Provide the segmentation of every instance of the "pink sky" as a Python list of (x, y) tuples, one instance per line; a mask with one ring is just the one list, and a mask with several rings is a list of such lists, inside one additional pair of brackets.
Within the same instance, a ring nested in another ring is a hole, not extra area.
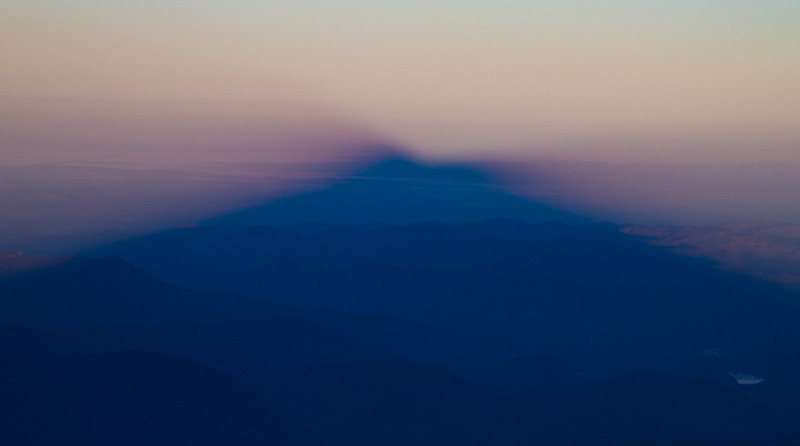
[[(149, 138), (120, 134), (119, 147), (148, 151), (143, 145), (198, 145), (194, 136), (161, 124), (165, 113), (191, 127), (205, 127), (204, 138), (224, 152), (242, 141), (227, 141), (233, 132), (254, 143), (265, 129), (244, 128), (219, 112), (233, 110), (230, 117), (273, 125), (272, 115), (288, 113), (300, 122), (284, 124), (277, 141), (263, 140), (263, 151), (278, 151), (289, 132), (302, 141), (313, 126), (324, 120), (320, 135), (348, 142), (354, 132), (405, 146), (422, 156), (434, 158), (502, 154), (524, 155), (530, 158), (567, 158), (654, 162), (798, 161), (800, 137), (800, 50), (799, 3), (792, 0), (761, 2), (706, 0), (671, 2), (616, 0), (605, 1), (453, 3), (442, 0), (377, 3), (360, 0), (251, 3), (177, 0), (128, 3), (73, 0), (65, 2), (9, 0), (0, 15), (0, 114), (15, 125), (4, 124), (3, 159), (8, 160), (26, 152), (25, 141), (55, 134), (49, 150), (61, 154), (76, 148), (57, 143), (64, 131), (69, 142), (94, 139), (82, 113), (86, 102), (105, 105), (90, 111), (120, 123), (134, 114), (150, 113), (139, 121)], [(55, 99), (56, 109), (21, 110), (11, 98)], [(221, 121), (210, 126), (196, 114), (217, 113)], [(261, 110), (243, 118), (242, 109)], [(75, 101), (67, 113), (62, 101)], [(339, 128), (331, 133), (329, 122), (336, 121)]]

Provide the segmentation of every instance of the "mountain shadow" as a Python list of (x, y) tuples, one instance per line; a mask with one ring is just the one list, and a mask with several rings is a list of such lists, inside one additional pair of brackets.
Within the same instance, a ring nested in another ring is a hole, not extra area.
[[(717, 444), (795, 440), (800, 437), (792, 422), (800, 411), (799, 356), (800, 300), (795, 292), (715, 268), (710, 262), (679, 257), (602, 224), (569, 225), (586, 220), (506, 193), (476, 172), (456, 167), (429, 167), (397, 159), (383, 162), (323, 189), (203, 222), (199, 227), (169, 230), (92, 251), (111, 258), (76, 257), (42, 269), (17, 271), (0, 278), (0, 323), (23, 323), (52, 331), (7, 326), (0, 331), (0, 348), (42, 354), (2, 353), (0, 374), (3, 415), (14, 424), (10, 444), (27, 441), (41, 408), (42, 429), (32, 442), (115, 442), (112, 435), (126, 435), (145, 445), (148, 441), (247, 444)], [(470, 359), (480, 366), (467, 373), (451, 366)]]
[(763, 359), (800, 352), (800, 343), (794, 333), (800, 322), (800, 300), (795, 292), (740, 275), (718, 270), (707, 262), (675, 256), (623, 234), (602, 231), (568, 234), (546, 243), (532, 245), (521, 257), (474, 268), (444, 268), (409, 265), (363, 264), (335, 267), (279, 262), (247, 271), (207, 275), (196, 284), (207, 291), (234, 292), (254, 298), (262, 297), (307, 309), (322, 308), (367, 314), (383, 314), (424, 324), (491, 328), (523, 342), (545, 354), (553, 354), (570, 362), (617, 372), (645, 367), (665, 367), (712, 348)]
[(486, 177), (468, 168), (449, 166), (425, 166), (406, 159), (396, 158), (383, 161), (354, 175), (339, 180), (327, 188), (274, 201), (261, 206), (210, 219), (203, 224), (246, 225), (294, 225), (301, 224), (352, 225), (375, 224), (406, 224), (420, 222), (464, 223), (499, 217), (517, 219), (528, 222), (561, 221), (569, 223), (586, 223), (588, 219), (504, 192)]
[(211, 276), (247, 271), (277, 263), (297, 263), (330, 267), (369, 264), (416, 266), (456, 269), (484, 267), (499, 262), (518, 261), (540, 245), (573, 233), (614, 230), (607, 225), (570, 225), (555, 222), (535, 224), (527, 224), (519, 220), (493, 219), (469, 224), (420, 223), (408, 225), (392, 225), (367, 228), (338, 227), (321, 229), (312, 233), (271, 226), (207, 226), (171, 229), (104, 246), (87, 252), (88, 255), (119, 257), (144, 269), (162, 280), (191, 287)]

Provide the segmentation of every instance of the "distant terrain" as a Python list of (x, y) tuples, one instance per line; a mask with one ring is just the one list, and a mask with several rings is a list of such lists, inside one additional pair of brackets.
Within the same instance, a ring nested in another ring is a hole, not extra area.
[(781, 283), (796, 289), (800, 289), (800, 225), (790, 224), (747, 223), (733, 223), (716, 226), (683, 226), (665, 225), (649, 227), (641, 226), (627, 226), (620, 229), (623, 233), (643, 237), (652, 245), (668, 247), (679, 254), (713, 259), (726, 269), (752, 275), (770, 281)]
[(329, 186), (173, 228), (130, 237), (53, 258), (14, 252), (0, 255), (0, 442), (19, 445), (115, 444), (444, 445), (620, 445), (797, 444), (800, 438), (800, 336), (800, 291), (753, 276), (749, 269), (720, 268), (721, 252), (779, 260), (797, 237), (794, 226), (648, 227), (604, 223), (510, 194), (464, 166), (427, 166), (393, 158)]

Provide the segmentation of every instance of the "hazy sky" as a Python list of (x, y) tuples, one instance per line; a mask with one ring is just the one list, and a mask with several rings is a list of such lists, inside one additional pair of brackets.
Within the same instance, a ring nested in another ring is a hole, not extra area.
[[(69, 122), (71, 111), (62, 104), (103, 104), (90, 113), (118, 116), (124, 122), (129, 105), (145, 103), (162, 114), (178, 105), (196, 110), (218, 110), (220, 105), (257, 107), (257, 117), (288, 112), (299, 120), (336, 122), (345, 142), (362, 137), (408, 146), (426, 156), (515, 153), (543, 157), (648, 161), (800, 161), (800, 0), (574, 1), (497, 0), (492, 2), (428, 0), (381, 2), (361, 0), (313, 1), (107, 0), (3, 0), (0, 11), (0, 113), (15, 121), (13, 138), (6, 136), (2, 149), (7, 154), (21, 149), (7, 141), (26, 141), (26, 127), (45, 141), (57, 141), (61, 131), (49, 129), (47, 124)], [(35, 111), (8, 98), (58, 99), (57, 118), (44, 102)], [(172, 140), (182, 137), (180, 132), (162, 137)], [(268, 139), (264, 145), (282, 144)]]

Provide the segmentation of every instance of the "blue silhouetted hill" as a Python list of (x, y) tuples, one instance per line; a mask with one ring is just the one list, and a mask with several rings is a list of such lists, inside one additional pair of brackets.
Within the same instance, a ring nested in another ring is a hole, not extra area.
[[(749, 444), (766, 444), (798, 435), (791, 422), (793, 414), (764, 404), (718, 383), (673, 375), (637, 373), (610, 380), (574, 383), (560, 395), (543, 399), (520, 394), (491, 395), (461, 380), (443, 368), (384, 359), (349, 360), (318, 364), (283, 375), (270, 375), (270, 384), (257, 394), (225, 375), (183, 359), (147, 352), (128, 351), (88, 355), (61, 355), (0, 352), (0, 413), (5, 426), (0, 432), (0, 440), (12, 444), (174, 444), (189, 441), (193, 444), (339, 444), (360, 445), (383, 444), (516, 444), (543, 443), (561, 445), (600, 444), (729, 444), (733, 441)], [(263, 361), (280, 360), (281, 355), (269, 350), (262, 352)]]
[(232, 378), (184, 359), (143, 351), (125, 351), (93, 355), (52, 355), (0, 352), (0, 442), (9, 445), (104, 445), (245, 444), (274, 437), (277, 424), (270, 423), (275, 417), (265, 400)]
[(150, 325), (173, 321), (199, 321), (212, 322), (236, 320), (247, 317), (264, 317), (282, 313), (283, 309), (262, 300), (254, 300), (228, 294), (203, 294), (160, 281), (138, 268), (117, 258), (74, 257), (61, 264), (0, 278), (0, 323), (21, 323), (50, 328), (89, 328), (124, 324), (131, 325)]
[[(274, 304), (267, 299), (243, 297), (234, 293), (203, 293), (160, 281), (142, 270), (116, 258), (95, 258), (75, 257), (61, 264), (0, 279), (0, 323), (47, 329), (69, 329), (76, 333), (61, 336), (62, 342), (17, 344), (15, 340), (30, 339), (25, 333), (15, 330), (3, 332), (0, 348), (44, 348), (44, 352), (77, 353), (109, 351), (120, 348), (153, 350), (188, 356), (203, 363), (216, 366), (227, 364), (251, 375), (269, 371), (288, 370), (296, 364), (368, 356), (387, 356), (433, 362), (474, 361), (521, 353), (515, 343), (487, 332), (477, 332), (470, 327), (441, 327), (409, 322), (398, 318), (318, 309), (299, 309), (290, 305)], [(282, 351), (284, 355), (280, 361), (260, 361), (260, 353)], [(70, 344), (93, 348), (86, 350), (69, 349)], [(103, 331), (102, 335), (79, 333), (98, 329)]]
[(253, 388), (262, 389), (271, 386), (276, 378), (310, 367), (365, 358), (376, 358), (386, 356), (380, 349), (365, 342), (353, 339), (312, 324), (291, 318), (273, 318), (261, 320), (250, 320), (213, 324), (174, 322), (156, 326), (121, 326), (90, 330), (44, 330), (18, 325), (0, 327), (0, 350), (49, 354), (96, 354), (130, 350), (143, 350), (186, 358), (235, 377)]

